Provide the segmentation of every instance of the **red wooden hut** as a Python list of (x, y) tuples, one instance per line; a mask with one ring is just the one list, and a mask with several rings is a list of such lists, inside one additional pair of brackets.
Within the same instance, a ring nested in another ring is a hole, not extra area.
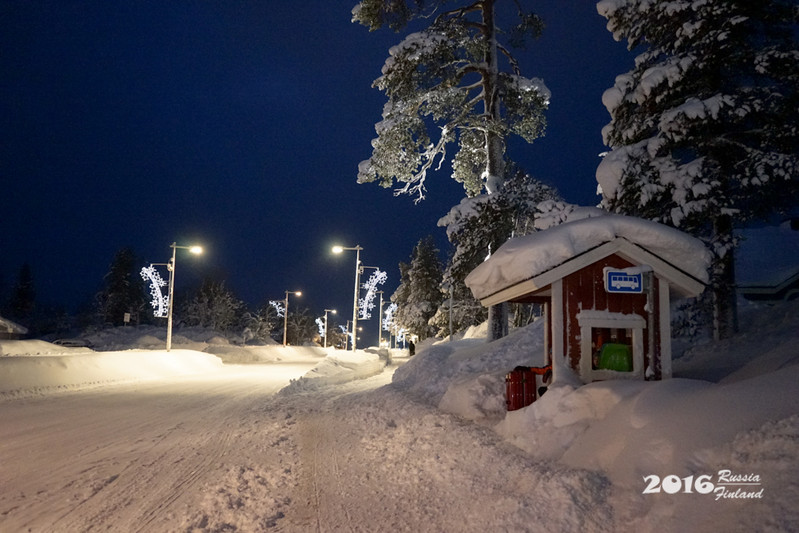
[(557, 382), (563, 363), (576, 372), (584, 382), (607, 379), (660, 379), (672, 377), (670, 305), (674, 298), (695, 297), (701, 293), (707, 280), (709, 254), (700, 241), (672, 228), (649, 221), (616, 215), (605, 215), (568, 222), (534, 234), (510, 240), (468, 276), (466, 281), (475, 296), (485, 306), (509, 302), (536, 302), (544, 304), (546, 327), (545, 348), (548, 360), (553, 363), (553, 377)]

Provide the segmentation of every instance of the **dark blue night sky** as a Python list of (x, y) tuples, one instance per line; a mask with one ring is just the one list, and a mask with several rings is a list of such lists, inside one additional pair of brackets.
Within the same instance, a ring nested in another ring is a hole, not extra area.
[[(0, 221), (0, 278), (7, 293), (24, 261), (31, 264), (39, 301), (73, 308), (93, 297), (116, 251), (129, 245), (147, 262), (166, 262), (172, 244), (203, 243), (208, 252), (200, 258), (178, 257), (177, 288), (211, 272), (222, 276), (238, 296), (253, 306), (298, 288), (305, 292), (302, 304), (316, 311), (328, 307), (351, 311), (355, 254), (330, 254), (332, 244), (363, 245), (362, 262), (388, 270), (387, 294), (397, 287), (399, 261), (407, 261), (417, 240), (431, 233), (446, 250), (446, 236), (435, 222), (463, 197), (463, 190), (443, 172), (430, 179), (428, 199), (418, 205), (374, 184), (356, 184), (357, 164), (370, 156), (370, 141), (386, 98), (372, 86), (391, 47), (403, 37), (388, 31), (373, 32), (350, 22), (353, 0), (347, 2), (200, 1), (0, 0)], [(553, 93), (546, 136), (530, 146), (512, 145), (510, 155), (536, 177), (557, 187), (570, 203), (596, 204), (594, 172), (603, 148), (600, 130), (609, 120), (600, 95), (633, 63), (623, 44), (614, 42), (592, 2), (537, 2), (547, 25), (543, 38), (519, 55), (524, 76), (542, 78)]]

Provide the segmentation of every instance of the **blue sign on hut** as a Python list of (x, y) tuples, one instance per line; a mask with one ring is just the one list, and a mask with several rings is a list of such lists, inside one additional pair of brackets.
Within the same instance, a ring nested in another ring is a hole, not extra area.
[(547, 360), (553, 364), (553, 378), (557, 381), (563, 363), (576, 372), (584, 382), (608, 379), (664, 379), (672, 376), (671, 352), (670, 304), (674, 299), (697, 297), (708, 281), (709, 252), (699, 240), (671, 227), (638, 218), (608, 214), (567, 222), (533, 234), (509, 240), (466, 277), (466, 284), (483, 306), (490, 306), (504, 302), (543, 303), (546, 320), (545, 351)]

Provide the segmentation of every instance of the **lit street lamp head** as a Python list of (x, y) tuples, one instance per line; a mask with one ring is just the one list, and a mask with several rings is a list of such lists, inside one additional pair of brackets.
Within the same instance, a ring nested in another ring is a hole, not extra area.
[(359, 252), (364, 249), (359, 245), (357, 245), (353, 247), (346, 247), (338, 245), (332, 247), (332, 249), (331, 249), (333, 253), (339, 254), (346, 250)]
[(203, 253), (203, 248), (200, 246), (195, 246), (197, 245), (189, 247), (189, 252), (193, 254), (198, 255)]

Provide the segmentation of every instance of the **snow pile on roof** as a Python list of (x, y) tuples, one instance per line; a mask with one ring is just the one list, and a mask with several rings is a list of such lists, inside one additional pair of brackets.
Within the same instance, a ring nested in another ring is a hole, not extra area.
[(466, 284), (478, 300), (484, 298), (501, 290), (541, 274), (584, 252), (620, 237), (640, 246), (701, 281), (706, 282), (708, 278), (707, 270), (711, 256), (701, 241), (673, 228), (651, 221), (620, 215), (609, 214), (565, 223), (537, 233), (512, 239), (505, 243), (486, 261), (473, 270), (466, 278)]

